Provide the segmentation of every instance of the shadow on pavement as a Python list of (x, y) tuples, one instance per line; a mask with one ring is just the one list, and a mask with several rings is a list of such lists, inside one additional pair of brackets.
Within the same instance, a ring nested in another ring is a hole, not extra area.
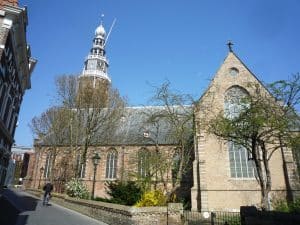
[(35, 210), (39, 200), (30, 196), (20, 195), (13, 191), (8, 189), (6, 189), (0, 197), (0, 224), (3, 225), (25, 225), (27, 221), (27, 215), (19, 215), (23, 212), (28, 211), (33, 211)]

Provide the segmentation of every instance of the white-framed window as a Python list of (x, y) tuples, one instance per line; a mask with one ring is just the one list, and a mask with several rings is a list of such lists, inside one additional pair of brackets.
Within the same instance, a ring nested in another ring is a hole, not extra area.
[(117, 173), (117, 165), (118, 155), (116, 150), (114, 149), (113, 149), (109, 151), (107, 155), (106, 166), (106, 178), (109, 179), (116, 179)]
[(145, 148), (143, 148), (139, 150), (138, 155), (138, 174), (141, 178), (145, 178), (145, 177), (149, 176), (150, 170), (150, 151)]
[(44, 178), (49, 178), (50, 176), (52, 164), (52, 156), (51, 152), (48, 152), (46, 156), (46, 158), (44, 170)]
[(255, 166), (253, 160), (250, 160), (248, 156), (248, 152), (246, 148), (242, 146), (236, 144), (232, 142), (229, 142), (228, 145), (229, 156), (230, 170), (230, 174), (232, 178), (254, 178), (255, 176)]
[[(254, 162), (250, 159), (249, 161), (248, 152), (246, 148), (233, 142), (229, 142), (228, 145), (229, 158), (230, 170), (230, 174), (232, 178), (254, 178), (255, 176)], [(239, 86), (232, 86), (227, 90), (225, 94), (224, 105), (224, 113), (226, 118), (232, 119), (238, 116), (245, 107), (247, 107), (246, 97), (250, 94), (243, 88)]]
[(79, 178), (85, 178), (86, 170), (86, 163), (82, 164), (81, 163), (81, 159), (82, 155), (80, 154), (77, 155), (76, 163), (77, 167), (77, 171)]

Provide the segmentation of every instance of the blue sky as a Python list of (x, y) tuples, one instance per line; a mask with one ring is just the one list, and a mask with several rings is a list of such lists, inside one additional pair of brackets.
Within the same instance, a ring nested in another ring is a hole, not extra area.
[(110, 65), (109, 72), (113, 86), (119, 89), (122, 95), (127, 96), (131, 105), (146, 105), (153, 92), (151, 85), (159, 85), (167, 79), (171, 82), (173, 88), (198, 98), (206, 87), (228, 53), (227, 41), (232, 39), (234, 51), (248, 67), (258, 78), (267, 83), (281, 79), (286, 79), (293, 73), (300, 72), (300, 12), (300, 2), (296, 0), (155, 0), (75, 0), (19, 0), (20, 5), (28, 7), (29, 24), (27, 31), (27, 41), (31, 46), (32, 56), (38, 59), (38, 63), (32, 75), (32, 88), (25, 93), (19, 117), (19, 122), (15, 136), (15, 141), (17, 145), (31, 146), (34, 138), (28, 125), (33, 117), (39, 115), (54, 103), (55, 90), (54, 81), (55, 77), (64, 74), (79, 74), (83, 67), (83, 62), (91, 47), (95, 29), (100, 24), (101, 14), (105, 14), (104, 25), (107, 31), (115, 17), (117, 21), (109, 39), (106, 50)]

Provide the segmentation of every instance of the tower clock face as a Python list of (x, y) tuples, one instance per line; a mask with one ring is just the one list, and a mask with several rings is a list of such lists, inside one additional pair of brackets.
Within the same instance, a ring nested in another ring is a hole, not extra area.
[(97, 62), (96, 60), (89, 60), (87, 65), (87, 69), (90, 70), (96, 70)]

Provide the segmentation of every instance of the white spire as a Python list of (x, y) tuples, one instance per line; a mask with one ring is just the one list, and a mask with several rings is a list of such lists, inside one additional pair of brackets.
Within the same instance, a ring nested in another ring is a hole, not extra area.
[[(95, 36), (93, 40), (93, 45), (88, 56), (87, 57), (85, 61), (85, 65), (81, 76), (87, 76), (94, 77), (94, 79), (99, 78), (105, 79), (109, 81), (110, 82), (111, 81), (108, 75), (108, 67), (109, 65), (105, 55), (105, 39), (106, 33), (103, 25), (102, 18), (101, 21), (100, 25), (96, 28), (95, 32)], [(102, 13), (101, 17), (103, 18), (104, 15)]]

